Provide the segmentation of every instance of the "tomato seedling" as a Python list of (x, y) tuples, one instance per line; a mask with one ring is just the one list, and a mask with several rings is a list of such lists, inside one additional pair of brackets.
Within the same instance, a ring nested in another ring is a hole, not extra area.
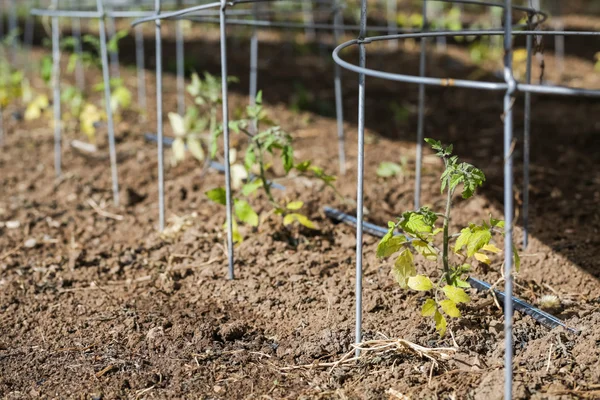
[[(462, 185), (462, 199), (470, 199), (485, 180), (485, 175), (481, 170), (466, 162), (460, 162), (458, 156), (452, 155), (453, 145), (445, 146), (433, 139), (424, 139), (443, 161), (445, 168), (441, 176), (441, 192), (446, 195), (446, 207), (444, 213), (437, 213), (424, 206), (418, 210), (405, 212), (394, 222), (388, 222), (389, 230), (379, 243), (377, 249), (377, 256), (381, 258), (396, 257), (392, 270), (394, 277), (402, 288), (431, 293), (434, 295), (426, 299), (422, 307), (421, 314), (425, 317), (433, 317), (436, 328), (441, 337), (445, 334), (447, 327), (445, 315), (453, 319), (462, 316), (458, 307), (461, 303), (468, 303), (471, 299), (464, 289), (471, 287), (465, 279), (472, 267), (472, 262), (476, 261), (486, 264), (491, 264), (490, 254), (501, 254), (501, 250), (491, 241), (494, 235), (504, 236), (504, 221), (492, 218), (479, 224), (471, 224), (456, 234), (450, 236), (449, 227), (451, 219), (452, 197), (458, 187)], [(438, 263), (441, 255), (441, 275), (437, 279), (417, 272), (412, 251), (413, 249), (427, 260)], [(453, 251), (456, 261), (450, 262), (450, 244), (454, 240)], [(515, 249), (514, 254), (515, 265), (518, 272), (520, 261)], [(435, 244), (438, 235), (442, 233), (441, 250)], [(442, 227), (435, 225), (441, 217)], [(395, 234), (399, 229), (404, 235)]]

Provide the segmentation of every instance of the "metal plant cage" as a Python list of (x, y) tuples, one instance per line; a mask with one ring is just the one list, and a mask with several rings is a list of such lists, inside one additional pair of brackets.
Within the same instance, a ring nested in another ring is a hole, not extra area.
[[(257, 92), (258, 28), (302, 29), (309, 35), (319, 30), (331, 32), (336, 45), (332, 55), (335, 63), (332, 77), (334, 81), (339, 148), (340, 170), (344, 173), (345, 163), (341, 74), (340, 67), (358, 74), (358, 114), (357, 207), (356, 218), (337, 215), (341, 219), (356, 225), (356, 343), (362, 342), (362, 280), (363, 232), (379, 235), (381, 230), (363, 221), (363, 195), (365, 146), (366, 77), (376, 78), (418, 85), (418, 114), (414, 203), (416, 209), (420, 204), (422, 145), (424, 135), (426, 90), (427, 86), (443, 86), (502, 93), (504, 97), (503, 117), (504, 191), (504, 219), (511, 222), (514, 213), (513, 176), (513, 119), (514, 98), (524, 96), (523, 186), (523, 209), (524, 245), (527, 245), (529, 194), (529, 164), (531, 136), (531, 94), (546, 95), (600, 97), (600, 91), (551, 85), (532, 84), (532, 61), (535, 37), (600, 36), (600, 32), (553, 30), (540, 30), (539, 26), (548, 16), (539, 8), (539, 1), (530, 0), (528, 6), (515, 5), (512, 0), (497, 2), (473, 0), (422, 0), (423, 27), (417, 30), (397, 29), (395, 22), (395, 0), (388, 3), (388, 26), (367, 26), (367, 0), (360, 0), (360, 24), (353, 25), (344, 24), (341, 12), (344, 7), (342, 0), (288, 1), (302, 7), (294, 11), (305, 16), (302, 23), (270, 18), (282, 14), (281, 10), (271, 9), (272, 0), (220, 0), (216, 2), (174, 1), (97, 1), (83, 2), (53, 0), (49, 2), (30, 1), (31, 13), (25, 22), (24, 47), (29, 49), (33, 43), (32, 16), (50, 17), (52, 32), (53, 76), (55, 159), (56, 174), (61, 175), (61, 134), (59, 18), (71, 20), (73, 36), (78, 36), (76, 51), (81, 51), (81, 18), (98, 20), (112, 181), (114, 204), (120, 203), (114, 123), (109, 101), (111, 95), (110, 78), (119, 75), (118, 55), (107, 50), (107, 38), (115, 35), (115, 18), (137, 18), (132, 25), (136, 30), (136, 55), (138, 79), (138, 100), (143, 108), (146, 103), (143, 36), (139, 27), (146, 23), (154, 23), (156, 50), (156, 89), (157, 119), (156, 134), (158, 165), (159, 230), (163, 230), (165, 218), (164, 181), (164, 146), (169, 140), (163, 136), (162, 65), (162, 21), (187, 19), (197, 23), (218, 24), (220, 29), (220, 44), (222, 99), (223, 152), (224, 164), (221, 168), (225, 175), (227, 222), (228, 276), (234, 278), (234, 253), (232, 227), (232, 202), (229, 151), (229, 132), (227, 30), (228, 25), (252, 26), (249, 97), (252, 102)], [(426, 59), (428, 40), (459, 36), (490, 36), (503, 38), (504, 52), (503, 82), (491, 82), (446, 78), (435, 78), (427, 76)], [(484, 9), (496, 8), (503, 11), (503, 25), (491, 29), (463, 30), (429, 30), (428, 7), (435, 2), (478, 6)], [(379, 41), (392, 43), (408, 39), (420, 40), (419, 75), (384, 72), (366, 67), (368, 45)], [(514, 303), (512, 296), (513, 284), (512, 241), (505, 240), (504, 250), (505, 378), (505, 398), (511, 398), (513, 353), (512, 318)], [(177, 22), (176, 47), (178, 110), (180, 114), (184, 112), (184, 36), (181, 27)], [(525, 79), (520, 83), (513, 75), (513, 41), (514, 37), (525, 37), (527, 54)], [(343, 59), (344, 49), (358, 47), (358, 65)], [(325, 12), (330, 23), (314, 23), (313, 12)], [(342, 34), (348, 31), (358, 31), (357, 39), (340, 43)], [(83, 67), (77, 66), (77, 84), (83, 87), (85, 83)], [(523, 25), (514, 24), (513, 13), (523, 14), (527, 22)], [(11, 13), (8, 18), (10, 31), (17, 27), (16, 16)], [(511, 224), (505, 224), (505, 235), (512, 238), (513, 230)], [(367, 32), (384, 32), (382, 36), (368, 36)]]

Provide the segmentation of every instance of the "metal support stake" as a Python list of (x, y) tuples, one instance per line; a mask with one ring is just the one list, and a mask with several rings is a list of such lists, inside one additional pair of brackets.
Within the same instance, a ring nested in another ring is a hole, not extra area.
[[(387, 7), (386, 11), (387, 15), (388, 35), (394, 35), (398, 33), (397, 16), (397, 0), (387, 0)], [(398, 47), (398, 40), (389, 40), (388, 43), (388, 48), (391, 50), (396, 50)]]
[[(363, 250), (363, 199), (364, 167), (364, 141), (365, 119), (365, 74), (361, 72), (359, 75), (358, 138), (357, 183), (357, 219), (356, 242), (356, 279), (355, 296), (356, 308), (355, 343), (362, 343), (362, 272)], [(362, 41), (366, 34), (367, 0), (361, 0), (361, 12), (359, 40), (359, 65), (362, 69), (366, 67), (366, 50), (365, 45)], [(356, 355), (360, 355), (360, 350), (356, 348)]]
[[(524, 98), (525, 103), (524, 110), (524, 130), (523, 153), (523, 204), (522, 208), (523, 218), (523, 248), (527, 248), (528, 244), (529, 226), (529, 201), (530, 161), (530, 143), (531, 121), (531, 93), (526, 92)], [(532, 66), (532, 57), (533, 37), (529, 34), (526, 38), (527, 59), (526, 72), (526, 80), (527, 84), (531, 84)]]
[[(99, 20), (99, 26), (100, 46), (105, 100), (107, 119), (107, 125), (109, 144), (109, 152), (111, 168), (113, 199), (115, 206), (119, 206), (119, 190), (117, 164), (116, 148), (114, 127), (113, 114), (111, 103), (111, 96), (110, 79), (109, 66), (107, 54), (107, 43), (105, 22), (103, 16)], [(102, 0), (97, 0), (97, 8), (99, 13), (103, 14), (104, 12)]]
[(146, 93), (145, 59), (143, 25), (138, 25), (135, 28), (136, 55), (137, 77), (138, 107), (145, 115), (147, 106)]
[[(416, 155), (415, 166), (416, 164), (415, 179), (414, 208), (418, 209), (421, 203), (420, 199), (421, 195), (422, 167), (422, 161), (424, 134), (425, 95), (425, 84), (419, 84), (418, 107), (417, 139), (416, 142)], [(421, 38), (421, 42), (419, 70), (419, 76), (424, 78), (426, 69), (427, 38)], [(426, 31), (428, 26), (427, 15), (427, 0), (423, 0), (422, 12), (423, 20), (423, 26), (422, 30)]]
[[(345, 176), (346, 170), (345, 141), (343, 107), (343, 98), (341, 76), (342, 72), (339, 64), (335, 63), (334, 70), (334, 87), (335, 93), (336, 113), (338, 137), (338, 153), (340, 174)], [(343, 23), (343, 16), (340, 2), (336, 2), (335, 6), (336, 8), (334, 16), (334, 46), (337, 46), (341, 40), (341, 34), (340, 27)]]
[[(157, 143), (158, 151), (158, 174), (159, 218), (159, 229), (162, 233), (165, 227), (165, 210), (164, 187), (164, 154), (163, 131), (163, 112), (162, 89), (162, 51), (161, 28), (161, 20), (156, 18), (155, 23), (156, 60), (156, 90), (157, 134), (158, 139)], [(155, 0), (155, 7), (156, 15), (159, 15), (161, 11), (161, 0)]]
[[(252, 26), (252, 35), (250, 41), (250, 71), (249, 94), (249, 105), (255, 105), (255, 100), (257, 93), (258, 55), (258, 31), (256, 26)], [(253, 3), (253, 19), (256, 20), (258, 12), (258, 3)]]
[[(116, 79), (120, 79), (120, 73), (119, 58), (118, 47), (114, 51), (110, 51), (110, 57), (111, 75)], [(106, 26), (108, 33), (108, 37), (111, 39), (115, 38), (117, 34), (116, 30), (115, 21), (113, 17), (108, 17), (106, 21)]]
[(75, 39), (75, 46), (74, 50), (77, 55), (76, 70), (75, 69), (76, 81), (77, 85), (79, 89), (83, 91), (85, 88), (85, 75), (82, 60), (82, 43), (81, 24), (81, 20), (78, 18), (73, 18), (71, 22), (72, 24), (72, 34)]
[(513, 75), (512, 63), (513, 59), (512, 30), (512, 0), (505, 0), (504, 5), (505, 20), (504, 27), (504, 79), (508, 86), (504, 99), (504, 203), (505, 237), (504, 249), (505, 265), (504, 271), (505, 283), (505, 292), (504, 311), (505, 319), (504, 323), (505, 345), (505, 366), (504, 398), (508, 400), (512, 399), (513, 375), (513, 369), (512, 365), (513, 357), (512, 322), (513, 314), (512, 293), (513, 279), (512, 275), (513, 253), (512, 235), (513, 231), (512, 223), (513, 217), (513, 156), (512, 152), (513, 130), (513, 102), (516, 89), (516, 82)]
[[(185, 113), (185, 76), (184, 43), (183, 26), (181, 20), (175, 21), (176, 27), (176, 46), (177, 90), (177, 96), (178, 112), (182, 117)], [(179, 1), (177, 5), (181, 6), (181, 1)]]
[[(52, 39), (52, 47), (53, 69), (52, 79), (53, 93), (54, 128), (54, 160), (56, 177), (61, 177), (61, 171), (62, 146), (61, 131), (61, 120), (60, 67), (60, 52), (59, 17), (51, 17)], [(52, 6), (56, 9), (58, 6), (58, 0), (52, 0)]]
[(222, 87), (222, 118), (224, 145), (225, 183), (226, 193), (227, 233), (228, 258), (229, 274), (229, 279), (234, 279), (234, 265), (233, 232), (231, 180), (229, 151), (230, 147), (229, 139), (228, 116), (228, 90), (227, 55), (226, 32), (226, 14), (227, 0), (221, 0), (220, 15), (220, 31)]

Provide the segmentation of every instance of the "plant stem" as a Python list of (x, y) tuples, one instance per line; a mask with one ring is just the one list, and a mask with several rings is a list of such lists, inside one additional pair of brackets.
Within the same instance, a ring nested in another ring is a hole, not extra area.
[[(444, 220), (443, 229), (443, 265), (447, 283), (451, 285), (451, 277), (448, 258), (449, 236), (449, 225), (450, 219), (451, 201), (452, 193), (450, 185), (450, 174), (447, 180), (447, 195), (445, 216)], [(445, 159), (446, 168), (449, 166)]]

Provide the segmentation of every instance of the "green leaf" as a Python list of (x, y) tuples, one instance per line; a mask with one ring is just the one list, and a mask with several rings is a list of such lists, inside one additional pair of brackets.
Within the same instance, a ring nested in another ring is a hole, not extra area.
[(251, 144), (246, 150), (244, 160), (244, 165), (247, 170), (251, 170), (256, 161), (256, 156), (254, 151), (255, 147)]
[(376, 255), (380, 258), (385, 258), (390, 256), (398, 251), (402, 248), (403, 244), (407, 242), (407, 240), (403, 235), (394, 236), (395, 225), (391, 222), (392, 226), (386, 235), (382, 238), (377, 247), (377, 251)]
[(401, 287), (404, 289), (408, 287), (407, 283), (409, 278), (416, 275), (416, 268), (415, 268), (413, 256), (409, 249), (404, 249), (400, 254), (396, 260), (392, 271), (395, 278)]
[(469, 303), (471, 299), (466, 292), (462, 289), (454, 286), (446, 285), (442, 289), (445, 294), (449, 299), (458, 304), (461, 303)]
[(317, 229), (317, 226), (310, 220), (305, 216), (301, 214), (297, 213), (290, 213), (292, 214), (287, 214), (284, 218), (283, 224), (286, 226), (291, 224), (296, 221), (300, 223), (302, 225), (310, 229)]
[(434, 300), (430, 298), (426, 300), (422, 307), (421, 314), (422, 316), (427, 317), (432, 316), (435, 314), (437, 307), (435, 300)]
[(193, 156), (199, 161), (203, 161), (205, 157), (204, 149), (202, 147), (200, 140), (195, 137), (191, 136), (187, 138), (187, 143), (188, 149)]
[(177, 162), (181, 161), (185, 159), (185, 144), (182, 138), (177, 138), (173, 141), (172, 146), (173, 156), (176, 162)]
[(299, 201), (292, 201), (286, 205), (286, 209), (294, 211), (298, 210), (303, 207), (304, 203), (305, 202)]
[(293, 156), (293, 149), (291, 145), (287, 145), (283, 147), (282, 152), (282, 159), (284, 167), (286, 174), (294, 167)]
[(469, 288), (471, 287), (469, 283), (466, 281), (462, 280), (458, 278), (456, 278), (455, 281), (456, 286), (462, 288)]
[(493, 227), (495, 227), (503, 229), (505, 226), (505, 224), (503, 220), (495, 219), (494, 218), (490, 216), (490, 225)]
[(514, 261), (515, 269), (517, 273), (519, 272), (521, 263), (520, 261), (520, 257), (518, 253), (517, 249), (514, 243), (513, 242), (512, 249), (513, 249)]
[(226, 192), (224, 188), (216, 188), (206, 192), (207, 197), (214, 202), (222, 205), (226, 205)]
[(249, 203), (243, 200), (236, 200), (234, 203), (234, 211), (238, 219), (242, 222), (254, 227), (258, 226), (259, 222), (259, 218), (256, 212), (252, 208)]
[(438, 311), (436, 310), (435, 315), (434, 313), (434, 318), (436, 326), (436, 329), (441, 337), (445, 335), (447, 327), (447, 322), (443, 315)]
[(425, 216), (417, 212), (408, 212), (403, 214), (403, 221), (401, 222), (401, 226), (403, 230), (414, 235), (421, 233), (428, 233), (432, 231), (432, 224), (427, 223), (431, 221), (425, 221)]
[(242, 188), (242, 193), (245, 197), (249, 196), (262, 186), (262, 180), (258, 179), (257, 179), (253, 181), (245, 184)]
[(430, 277), (428, 277), (424, 275), (417, 275), (415, 276), (409, 277), (408, 282), (408, 287), (409, 287), (414, 290), (421, 291), (427, 291), (432, 289), (433, 288), (433, 284), (429, 278)]
[(437, 252), (430, 243), (420, 240), (413, 240), (411, 243), (417, 252), (418, 252), (427, 259), (433, 261), (437, 260), (437, 256), (438, 256)]
[(451, 301), (453, 300), (446, 299), (439, 302), (439, 304), (443, 311), (450, 317), (454, 318), (458, 318), (462, 315), (461, 314), (455, 302)]
[(381, 177), (387, 178), (402, 174), (403, 171), (402, 166), (396, 163), (390, 162), (383, 162), (379, 164), (377, 171), (377, 175)]
[(472, 256), (482, 248), (490, 242), (491, 238), (491, 233), (489, 229), (481, 228), (473, 232), (470, 236), (468, 240), (467, 249), (467, 256), (470, 257)]

